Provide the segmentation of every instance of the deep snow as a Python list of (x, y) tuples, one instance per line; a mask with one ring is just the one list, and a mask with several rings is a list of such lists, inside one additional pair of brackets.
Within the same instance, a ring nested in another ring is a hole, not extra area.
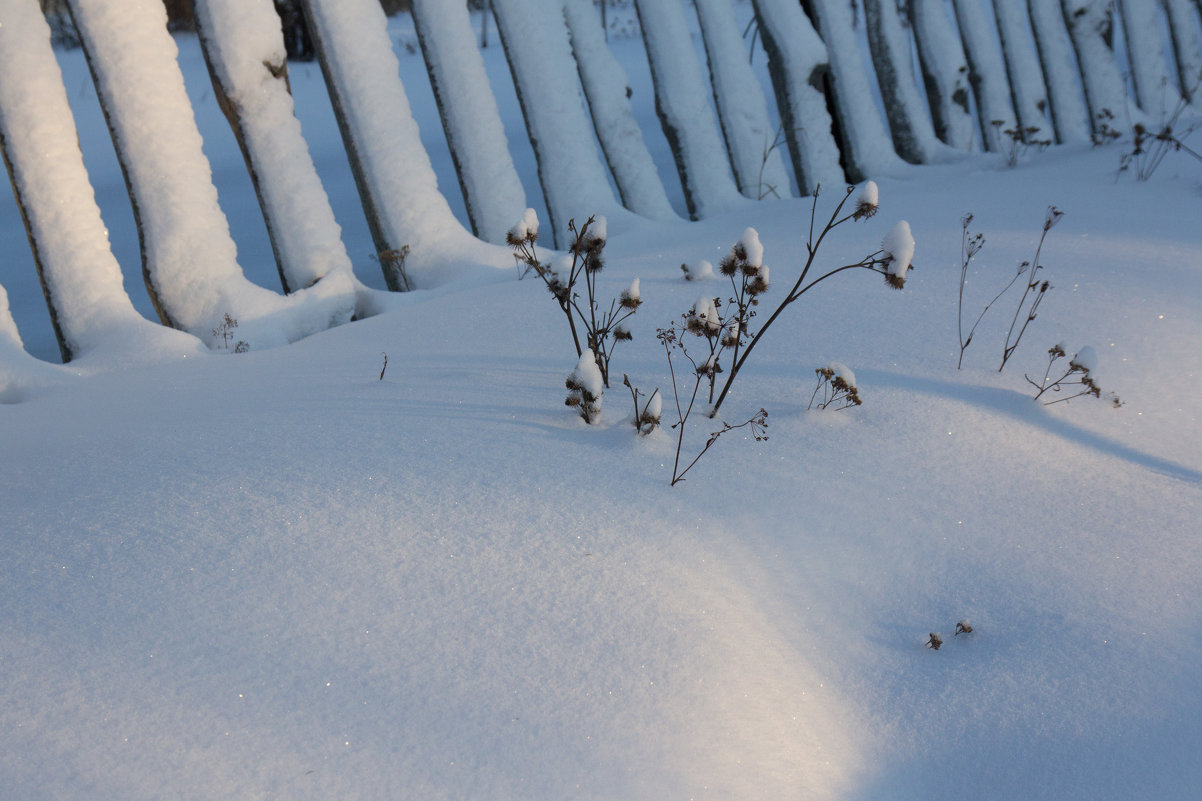
[[(905, 218), (917, 246), (903, 292), (862, 270), (840, 274), (805, 296), (767, 335), (723, 409), (733, 423), (766, 406), (770, 440), (726, 434), (678, 487), (669, 487), (675, 431), (637, 438), (620, 378), (604, 393), (601, 425), (588, 427), (561, 401), (575, 357), (563, 319), (540, 281), (508, 275), (409, 295), (399, 309), (278, 348), (235, 356), (191, 354), (167, 364), (77, 378), (72, 367), (0, 409), (0, 781), (7, 798), (620, 799), (1189, 799), (1202, 784), (1202, 603), (1202, 366), (1199, 362), (1202, 164), (1172, 157), (1147, 184), (1114, 174), (1121, 147), (1072, 146), (1025, 154), (1013, 170), (996, 156), (878, 176), (880, 213), (838, 229), (824, 248), (824, 264), (855, 262)], [(718, 260), (753, 225), (777, 287), (763, 297), (770, 308), (802, 262), (810, 201), (789, 199), (710, 219), (610, 230), (600, 294), (616, 297), (637, 276), (643, 302), (610, 372), (670, 394), (665, 358), (654, 336), (702, 295), (726, 298), (726, 278), (686, 282), (679, 265)], [(987, 243), (970, 270), (965, 312), (975, 313), (1033, 251), (1047, 204), (1066, 212), (1041, 254), (1052, 290), (1004, 374), (995, 373), (1011, 307), (990, 312), (957, 372), (955, 322), (962, 215), (971, 211)], [(236, 148), (215, 107), (195, 40), (180, 37), (181, 60), (246, 274), (267, 286), (276, 270)], [(304, 129), (361, 279), (382, 286), (316, 66), (296, 65), (291, 76)], [(60, 54), (93, 180), (131, 295), (146, 314), (130, 220), (80, 56)], [(0, 271), (27, 349), (46, 359), (57, 354), (12, 198), (0, 196)], [(1098, 381), (1126, 405), (1080, 399), (1046, 408), (1033, 403), (1021, 373), (1041, 370), (1049, 345), (1095, 349)], [(452, 169), (407, 20), (392, 22), (407, 91), (442, 187), (462, 221)], [(853, 369), (864, 406), (840, 412), (805, 412), (815, 368), (835, 360)], [(630, 75), (644, 131), (680, 209), (636, 39), (612, 41)], [(523, 132), (508, 131), (531, 205), (542, 203)], [(692, 418), (685, 446), (690, 459), (711, 428)], [(498, 89), (507, 126), (520, 119), (511, 89)], [(507, 78), (496, 44), (484, 55), (491, 74)], [(939, 652), (923, 647), (932, 631), (945, 639)]]

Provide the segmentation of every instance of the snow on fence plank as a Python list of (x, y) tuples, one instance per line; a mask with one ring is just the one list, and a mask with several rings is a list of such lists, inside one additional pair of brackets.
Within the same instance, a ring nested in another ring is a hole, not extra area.
[[(313, 285), (332, 271), (339, 271), (349, 280), (353, 274), (351, 262), (341, 239), (341, 231), (315, 168), (295, 113), (288, 83), (285, 47), (278, 17), (270, 0), (195, 0), (195, 13), (199, 36), (216, 95), (240, 145), (264, 215), (284, 290), (289, 293)], [(351, 290), (353, 279), (343, 283)]]
[(913, 75), (911, 53), (893, 0), (865, 0), (864, 7), (870, 49), (889, 123), (893, 143), (897, 153), (905, 160), (914, 163), (924, 163), (932, 159), (938, 147), (936, 129), (927, 113)]
[(219, 345), (223, 341), (214, 332), (226, 315), (240, 322), (239, 337), (255, 348), (285, 344), (352, 318), (354, 297), (346, 281), (324, 282), (286, 298), (249, 282), (241, 272), (227, 221), (218, 204), (217, 192), (177, 61), (177, 46), (167, 30), (164, 6), (134, 0), (71, 0), (70, 5), (130, 192), (142, 248), (143, 269), (151, 299), (163, 322)]
[(987, 17), (979, 0), (955, 0), (954, 9), (969, 69), (969, 81), (974, 90), (983, 141), (988, 151), (1000, 152), (1006, 149), (1006, 136), (1003, 131), (1016, 129), (1017, 121), (1000, 42), (991, 20)]
[(391, 290), (436, 286), (477, 265), (512, 268), (512, 257), (508, 250), (479, 241), (460, 224), (438, 187), (437, 178), (423, 144), (399, 74), (399, 64), (387, 32), (385, 15), (377, 0), (303, 0), (324, 75), (379, 260)]
[[(124, 288), (121, 269), (111, 250), (108, 235), (83, 160), (59, 65), (52, 50), (50, 29), (37, 4), (29, 0), (0, 0), (0, 133), (0, 145), (26, 229), (64, 363), (93, 354), (126, 363), (150, 357), (155, 349), (146, 344), (167, 338), (188, 347), (182, 335), (160, 334), (161, 327), (138, 314)], [(20, 340), (4, 302), (4, 313), (11, 340), (20, 349)]]
[(672, 151), (690, 216), (697, 219), (738, 208), (743, 201), (730, 169), (730, 162), (709, 103), (709, 93), (690, 36), (681, 0), (634, 0), (654, 84), (656, 110), (664, 133)]
[(750, 64), (730, 0), (693, 0), (708, 61), (714, 101), (733, 171), (741, 193), (753, 199), (790, 196), (789, 179), (777, 141), (777, 128), (772, 124), (762, 86)]
[(607, 45), (592, 0), (564, 0), (564, 11), (580, 81), (586, 97), (595, 132), (623, 205), (635, 213), (651, 219), (666, 221), (677, 219), (630, 104), (628, 76)]
[(1114, 53), (1114, 8), (1111, 0), (1061, 0), (1070, 37), (1078, 60), (1092, 130), (1094, 137), (1104, 137), (1110, 132), (1127, 133), (1130, 129), (1126, 92)]
[(1199, 16), (1202, 12), (1202, 2), (1191, 8), (1189, 0), (1163, 0), (1168, 17), (1181, 94), (1187, 101), (1197, 104), (1197, 96), (1202, 84), (1202, 38), (1198, 35)]
[(752, 0), (763, 46), (768, 57), (770, 77), (772, 81), (799, 192), (803, 195), (812, 195), (820, 184), (837, 186), (845, 182), (846, 178), (840, 165), (838, 147), (831, 132), (832, 124), (822, 87), (824, 71), (830, 68), (827, 50), (798, 3), (793, 0)]
[(951, 147), (971, 151), (975, 138), (975, 126), (970, 109), (970, 92), (968, 67), (962, 44), (944, 4), (944, 0), (911, 0), (910, 13), (922, 73), (936, 136)]
[[(808, 5), (830, 56), (830, 91), (833, 96), (842, 153), (848, 180), (854, 183), (882, 174), (897, 165), (900, 160), (885, 122), (878, 112), (872, 93), (871, 82), (857, 39), (851, 6), (844, 0), (810, 0)], [(916, 107), (916, 113), (922, 113), (921, 107)]]
[(537, 162), (539, 179), (546, 201), (555, 243), (563, 248), (569, 243), (568, 222), (574, 218), (585, 219), (591, 215), (605, 215), (611, 224), (629, 215), (615, 197), (593, 138), (592, 124), (582, 98), (561, 0), (492, 0), (492, 8)]
[(1062, 143), (1088, 141), (1090, 137), (1089, 115), (1080, 86), (1079, 70), (1068, 39), (1062, 10), (1056, 0), (1028, 0), (1028, 10), (1046, 85), (1057, 142)]
[(1135, 96), (1140, 109), (1153, 118), (1165, 117), (1174, 108), (1181, 96), (1167, 69), (1168, 55), (1162, 33), (1164, 21), (1162, 17), (1163, 5), (1159, 0), (1124, 0), (1118, 5), (1127, 47), (1127, 54)]
[(483, 59), (476, 43), (467, 4), (432, 0), (413, 0), (411, 13), (473, 232), (482, 239), (499, 245), (504, 244), (506, 233), (527, 207), (524, 191), (511, 155), (496, 100), (491, 90)]
[[(1025, 4), (1021, 2), (995, 2), (993, 5), (1014, 107), (1020, 124), (1024, 130), (1024, 141), (1031, 139), (1049, 140), (1053, 138), (1051, 124), (1048, 118), (1048, 103), (1046, 89), (1034, 43), (1029, 16)], [(1026, 129), (1037, 129), (1028, 135)]]

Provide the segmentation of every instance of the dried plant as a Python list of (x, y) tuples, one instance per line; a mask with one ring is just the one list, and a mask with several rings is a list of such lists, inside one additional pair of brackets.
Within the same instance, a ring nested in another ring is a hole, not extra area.
[[(1138, 181), (1147, 181), (1159, 167), (1169, 153), (1183, 152), (1202, 162), (1202, 154), (1186, 145), (1184, 141), (1200, 127), (1202, 123), (1196, 120), (1179, 128), (1180, 117), (1189, 106), (1183, 97), (1170, 113), (1155, 126), (1155, 130), (1150, 130), (1142, 123), (1134, 124), (1131, 149), (1120, 157), (1120, 172), (1133, 169)], [(1190, 92), (1190, 97), (1196, 97), (1198, 89), (1202, 86), (1202, 76)]]
[(220, 340), (220, 346), (226, 350), (231, 350), (231, 343), (233, 343), (232, 352), (238, 354), (247, 353), (250, 348), (249, 343), (244, 340), (235, 341), (234, 331), (238, 328), (239, 322), (228, 313), (225, 313), (221, 323), (210, 331), (211, 335), (215, 340)]
[(836, 411), (863, 404), (859, 396), (854, 373), (847, 367), (837, 362), (831, 362), (825, 367), (815, 369), (819, 381), (812, 395), (807, 409), (817, 408), (821, 410), (831, 410)]
[(389, 249), (379, 252), (375, 258), (379, 263), (385, 278), (386, 284), (390, 291), (410, 291), (412, 287), (405, 268), (405, 263), (411, 248), (407, 244), (395, 249)]
[[(662, 413), (662, 397), (657, 387), (649, 396), (643, 396), (642, 392), (631, 383), (629, 377), (624, 373), (623, 378), (623, 385), (630, 389), (634, 408), (632, 422), (640, 436), (647, 436), (660, 425)], [(639, 397), (646, 397), (641, 405)]]
[[(666, 353), (676, 409), (677, 420), (671, 427), (677, 434), (676, 450), (673, 465), (671, 485), (674, 486), (684, 480), (685, 476), (700, 459), (717, 441), (724, 434), (737, 429), (748, 428), (756, 441), (767, 441), (767, 411), (762, 408), (745, 422), (735, 425), (720, 421), (721, 428), (711, 433), (703, 447), (688, 464), (681, 468), (681, 456), (687, 424), (695, 408), (703, 380), (712, 369), (712, 357), (699, 361), (691, 355), (679, 335), (680, 331), (674, 326), (667, 329), (659, 329), (656, 334)], [(683, 380), (684, 389), (678, 380), (673, 359), (674, 352), (682, 356), (692, 365), (693, 385), (690, 392), (687, 387), (687, 379)], [(687, 391), (689, 397), (682, 403), (682, 398)]]
[[(769, 270), (762, 262), (762, 249), (753, 229), (749, 229), (721, 263), (720, 271), (731, 279), (733, 290), (720, 326), (724, 333), (723, 347), (730, 349), (730, 367), (711, 410), (711, 416), (716, 415), (750, 355), (772, 325), (788, 307), (821, 282), (841, 272), (852, 269), (867, 269), (883, 275), (888, 285), (898, 290), (903, 287), (912, 261), (914, 242), (908, 223), (901, 221), (887, 234), (880, 248), (855, 262), (831, 268), (811, 279), (821, 246), (829, 234), (844, 223), (868, 219), (878, 210), (878, 189), (871, 180), (865, 184), (851, 211), (845, 211), (855, 189), (849, 186), (822, 228), (815, 235), (815, 218), (819, 192), (815, 192), (812, 204), (804, 265), (798, 277), (777, 306), (758, 329), (753, 331), (751, 323), (762, 295), (769, 289)], [(721, 365), (715, 360), (712, 373), (720, 372)]]
[[(1039, 400), (1048, 392), (1058, 393), (1068, 389), (1074, 393), (1051, 401), (1044, 401), (1045, 405), (1063, 402), (1087, 395), (1101, 399), (1102, 389), (1091, 373), (1096, 369), (1097, 356), (1093, 348), (1089, 346), (1084, 347), (1070, 359), (1067, 369), (1057, 377), (1052, 377), (1060, 370), (1053, 370), (1057, 361), (1068, 356), (1064, 343), (1058, 343), (1048, 350), (1049, 360), (1044, 376), (1038, 381), (1033, 380), (1030, 376), (1024, 375), (1026, 381), (1036, 389), (1034, 399)], [(1123, 404), (1117, 395), (1111, 394), (1110, 398), (1113, 406), (1119, 407)]]
[[(1000, 374), (1013, 354), (1028, 326), (1036, 317), (1039, 306), (1051, 286), (1047, 280), (1040, 280), (1038, 271), (1042, 269), (1039, 259), (1047, 234), (1063, 217), (1063, 213), (1054, 206), (1048, 206), (1040, 237), (1032, 261), (1019, 263), (1018, 275), (1026, 275), (1026, 284), (1005, 339), (1002, 358), (998, 371)], [(1024, 321), (1019, 325), (1020, 316)]]
[(576, 366), (566, 379), (565, 386), (569, 391), (565, 401), (565, 405), (576, 408), (582, 419), (590, 425), (600, 421), (601, 405), (604, 388), (600, 370), (597, 365), (592, 351), (586, 349), (581, 355)]
[(998, 132), (1004, 143), (1004, 153), (1007, 166), (1014, 168), (1027, 152), (1033, 149), (1041, 151), (1053, 144), (1052, 138), (1035, 138), (1041, 129), (1034, 126), (1025, 127), (1018, 125), (1002, 130), (1005, 121), (994, 119), (991, 123)]
[[(590, 350), (601, 373), (603, 385), (609, 387), (609, 367), (614, 347), (618, 342), (632, 340), (632, 335), (626, 323), (642, 303), (639, 282), (637, 278), (602, 310), (598, 299), (597, 278), (604, 265), (603, 252), (607, 239), (605, 217), (591, 217), (578, 229), (574, 219), (568, 222), (573, 240), (566, 257), (546, 263), (540, 259), (535, 247), (538, 237), (538, 221), (534, 211), (528, 209), (520, 222), (507, 233), (507, 241), (525, 274), (532, 272), (541, 278), (567, 320), (577, 357)], [(579, 291), (582, 285), (584, 292), (583, 299)]]

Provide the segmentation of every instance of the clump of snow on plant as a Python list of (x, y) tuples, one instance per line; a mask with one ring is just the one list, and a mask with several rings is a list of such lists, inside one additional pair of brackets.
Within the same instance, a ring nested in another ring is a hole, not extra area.
[(539, 221), (536, 211), (532, 208), (527, 208), (520, 219), (513, 227), (510, 232), (516, 240), (523, 240), (529, 238), (537, 237), (539, 228)]
[(589, 226), (587, 234), (589, 240), (604, 243), (607, 239), (607, 218), (602, 215), (597, 215)]
[(840, 362), (832, 361), (827, 364), (827, 370), (831, 371), (834, 377), (838, 378), (846, 385), (848, 389), (856, 389), (857, 387), (855, 375), (852, 370)]
[(741, 246), (745, 254), (745, 261), (752, 267), (758, 268), (762, 267), (764, 249), (759, 237), (758, 233), (753, 227), (747, 227), (738, 243)]
[(647, 401), (643, 414), (644, 419), (650, 419), (659, 420), (662, 415), (662, 395), (658, 392), (654, 392)]
[(882, 241), (882, 250), (889, 256), (888, 274), (898, 279), (904, 279), (911, 264), (915, 248), (915, 242), (908, 222), (903, 220), (898, 222), (886, 235)]
[(628, 301), (637, 306), (641, 302), (640, 287), (640, 278), (634, 278), (626, 289), (621, 292), (621, 300)]
[(684, 272), (686, 280), (692, 281), (707, 280), (714, 277), (714, 271), (713, 264), (706, 260), (701, 260), (694, 264), (682, 264), (682, 271)]
[(594, 352), (590, 349), (585, 349), (571, 375), (571, 379), (585, 392), (596, 399), (602, 395), (604, 387), (604, 381), (600, 370), (596, 363)]
[(690, 328), (696, 328), (699, 333), (713, 334), (719, 330), (721, 320), (713, 297), (700, 296), (695, 302), (689, 315), (695, 322)]
[(875, 181), (868, 180), (861, 189), (856, 199), (856, 206), (878, 207), (879, 203), (879, 188)]

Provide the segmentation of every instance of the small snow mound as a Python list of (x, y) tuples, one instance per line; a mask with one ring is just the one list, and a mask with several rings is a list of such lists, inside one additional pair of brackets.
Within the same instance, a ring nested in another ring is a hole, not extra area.
[(1074, 356), (1070, 363), (1070, 367), (1076, 368), (1086, 372), (1093, 372), (1097, 366), (1097, 354), (1092, 346), (1085, 346)]
[(915, 248), (915, 242), (908, 222), (903, 220), (898, 222), (888, 233), (882, 241), (882, 250), (888, 254), (889, 260), (888, 275), (900, 280), (904, 279), (911, 264)]
[(764, 250), (759, 238), (758, 232), (752, 226), (745, 229), (739, 244), (745, 252), (746, 262), (751, 266), (757, 268), (762, 266)]

